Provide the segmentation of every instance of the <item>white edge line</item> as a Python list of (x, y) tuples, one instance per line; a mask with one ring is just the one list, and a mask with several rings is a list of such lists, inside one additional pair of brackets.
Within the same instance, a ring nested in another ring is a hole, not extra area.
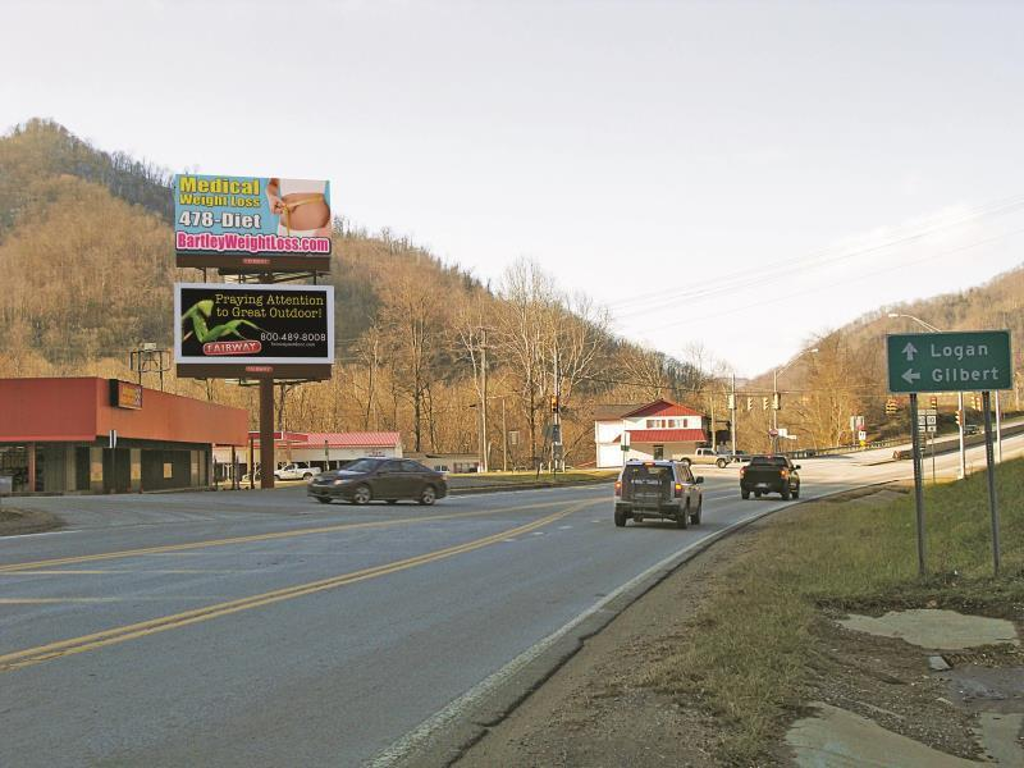
[(658, 571), (668, 567), (694, 549), (707, 546), (737, 528), (748, 524), (766, 515), (779, 511), (782, 507), (774, 507), (742, 520), (697, 541), (659, 561), (625, 583), (515, 658), (503, 667), (496, 671), (417, 726), (366, 763), (371, 768), (387, 768), (406, 758), (413, 752), (427, 742), (431, 735), (449, 724), (475, 703), (489, 694), (530, 663), (579, 625), (602, 609), (612, 601), (639, 584)]
[(79, 528), (70, 530), (63, 530), (42, 532), (27, 534), (12, 534), (14, 535), (0, 537), (0, 543), (14, 542), (18, 540), (34, 537), (55, 535), (80, 532)]

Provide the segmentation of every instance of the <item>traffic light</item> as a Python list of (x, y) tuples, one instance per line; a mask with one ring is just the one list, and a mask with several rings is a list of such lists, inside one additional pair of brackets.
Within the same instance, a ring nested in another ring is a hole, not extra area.
[(769, 409), (770, 400), (769, 402), (769, 397), (765, 396), (762, 399), (762, 407), (765, 412)]
[(931, 396), (929, 402), (930, 408), (934, 409), (938, 409), (938, 403), (937, 396)]
[(963, 421), (962, 415), (962, 411), (958, 409), (955, 414), (955, 418), (957, 426), (960, 427)]
[(895, 415), (898, 409), (897, 402), (893, 399), (890, 398), (885, 405), (885, 413), (889, 416)]
[(728, 401), (727, 405), (729, 411), (735, 410), (736, 406), (735, 394), (730, 393), (728, 396)]
[(972, 394), (972, 402), (974, 410), (979, 411), (981, 410), (980, 398), (978, 394)]
[(781, 410), (781, 393), (775, 392), (772, 397), (772, 406), (773, 410)]
[(746, 409), (749, 413), (752, 410), (753, 406), (753, 401), (754, 401), (753, 397), (748, 396), (746, 399)]
[(554, 394), (550, 396), (550, 409), (552, 413), (559, 413), (559, 400), (558, 396)]

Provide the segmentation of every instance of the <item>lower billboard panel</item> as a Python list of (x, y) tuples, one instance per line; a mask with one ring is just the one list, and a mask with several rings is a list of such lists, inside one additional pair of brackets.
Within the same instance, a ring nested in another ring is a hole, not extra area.
[(334, 359), (334, 292), (333, 286), (229, 284), (175, 284), (175, 362), (180, 372), (202, 370), (201, 378), (233, 378), (250, 375), (290, 377), (293, 370), (329, 372)]
[(179, 378), (214, 379), (257, 379), (266, 378), (281, 379), (326, 380), (332, 377), (332, 365), (303, 364), (255, 365), (231, 365), (177, 364), (176, 373)]

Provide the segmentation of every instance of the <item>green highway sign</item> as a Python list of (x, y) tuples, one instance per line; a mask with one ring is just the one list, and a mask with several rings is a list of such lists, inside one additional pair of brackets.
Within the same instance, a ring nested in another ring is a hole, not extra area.
[(944, 392), (949, 391), (988, 391), (1012, 389), (1012, 376), (1010, 334), (1008, 330), (938, 333), (896, 334), (886, 337), (889, 391), (896, 393)]

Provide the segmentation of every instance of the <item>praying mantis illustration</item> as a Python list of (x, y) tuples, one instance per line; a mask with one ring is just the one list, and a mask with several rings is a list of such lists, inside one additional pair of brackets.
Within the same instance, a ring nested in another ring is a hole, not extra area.
[(215, 341), (225, 337), (236, 337), (240, 339), (246, 338), (238, 329), (244, 326), (248, 326), (257, 330), (262, 330), (256, 324), (244, 319), (234, 319), (209, 329), (207, 321), (213, 310), (214, 300), (202, 300), (197, 302), (182, 315), (183, 324), (191, 319), (192, 329), (183, 338), (184, 342), (194, 335), (200, 343), (205, 343)]

